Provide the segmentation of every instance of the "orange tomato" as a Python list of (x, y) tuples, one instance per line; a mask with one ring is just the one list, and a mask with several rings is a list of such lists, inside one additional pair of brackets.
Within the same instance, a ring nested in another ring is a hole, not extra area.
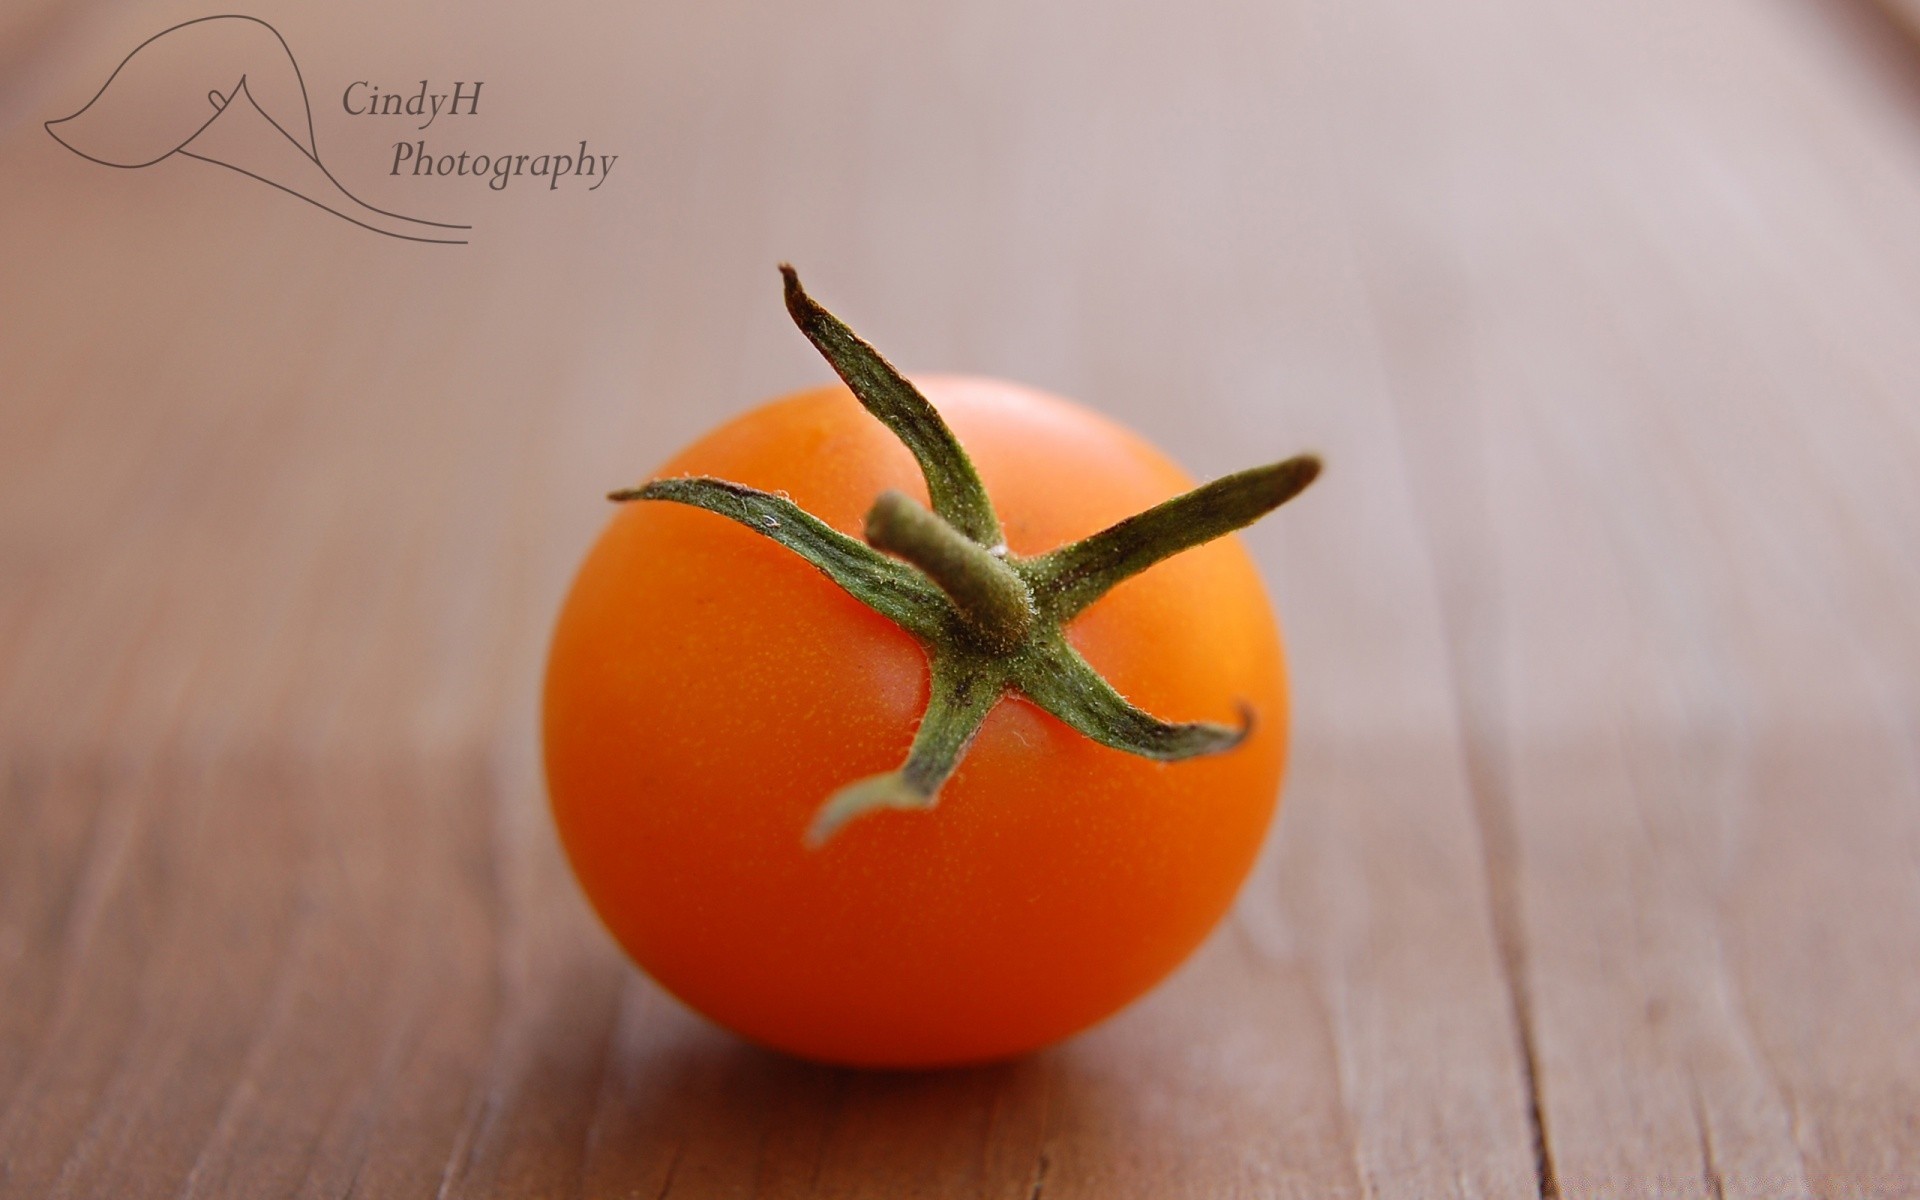
[[(928, 660), (915, 640), (786, 549), (710, 511), (652, 502), (620, 508), (579, 570), (554, 632), (544, 696), (545, 761), (554, 818), (580, 884), (612, 934), (648, 974), (690, 1006), (750, 1040), (811, 1059), (879, 1066), (926, 1066), (998, 1059), (1049, 1044), (1113, 1013), (1175, 968), (1223, 916), (1252, 863), (1275, 808), (1288, 728), (1285, 665), (1272, 610), (1250, 558), (1231, 536), (1181, 553), (1120, 584), (1065, 627), (1069, 642), (1131, 702), (1165, 719), (1236, 723), (1241, 704), (1256, 714), (1252, 735), (1228, 753), (1159, 764), (1093, 743), (1015, 693), (1000, 700), (931, 811), (871, 813), (814, 849), (802, 838), (822, 800), (852, 781), (898, 767), (929, 698)], [(1189, 489), (1192, 481), (1144, 440), (1088, 410), (1020, 386), (975, 378), (917, 381), (971, 455), (1016, 555), (1039, 555)], [(843, 387), (789, 396), (723, 425), (664, 465), (659, 475), (706, 474), (785, 494), (837, 529), (859, 536), (863, 513), (884, 488), (928, 497), (913, 457)]]

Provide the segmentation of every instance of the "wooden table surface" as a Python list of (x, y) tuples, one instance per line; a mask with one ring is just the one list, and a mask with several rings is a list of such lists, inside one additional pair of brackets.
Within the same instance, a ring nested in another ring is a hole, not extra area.
[[(182, 155), (136, 171), (92, 164), (48, 136), (143, 38), (206, 11), (187, 4), (12, 0), (0, 16), (0, 1193), (8, 1197), (1884, 1197), (1920, 1194), (1920, 55), (1903, 10), (1855, 0), (1293, 0), (1250, 6), (415, 4), (257, 2), (298, 56), (324, 161), (368, 204), (474, 227), (464, 247), (396, 241)], [(678, 1006), (623, 961), (570, 881), (543, 805), (534, 720), (545, 636), (570, 571), (608, 512), (603, 499), (718, 419), (826, 374), (778, 305), (779, 259), (907, 368), (1011, 376), (1081, 399), (1139, 428), (1203, 476), (1315, 446), (1330, 462), (1323, 482), (1248, 538), (1284, 615), (1296, 676), (1295, 750), (1281, 817), (1232, 917), (1180, 973), (1117, 1019), (1028, 1061), (946, 1074), (869, 1074), (807, 1066), (743, 1046)], [(600, 189), (389, 174), (396, 140), (488, 153), (595, 150), (620, 156)], [(481, 111), (428, 128), (345, 112), (347, 83), (406, 90), (484, 79)]]

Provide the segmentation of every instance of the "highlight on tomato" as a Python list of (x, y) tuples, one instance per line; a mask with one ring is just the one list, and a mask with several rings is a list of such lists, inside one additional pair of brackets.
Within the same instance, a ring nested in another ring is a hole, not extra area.
[(1253, 563), (1232, 534), (1301, 492), (1320, 471), (1308, 454), (1197, 486), (1145, 440), (1088, 410), (1020, 385), (965, 376), (907, 379), (808, 295), (783, 265), (788, 310), (844, 383), (777, 400), (719, 427), (663, 465), (647, 484), (611, 494), (621, 505), (579, 569), (554, 630), (544, 689), (545, 767), (556, 828), (586, 896), (632, 960), (683, 1002), (749, 1040), (813, 1060), (890, 1068), (961, 1064), (1014, 1056), (1066, 1037), (1117, 1011), (1180, 964), (1227, 911), (1275, 812), (1289, 725), (1286, 668), (1274, 614)]

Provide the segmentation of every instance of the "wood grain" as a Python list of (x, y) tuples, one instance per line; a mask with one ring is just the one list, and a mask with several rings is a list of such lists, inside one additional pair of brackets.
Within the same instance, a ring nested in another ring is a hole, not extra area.
[[(324, 158), (370, 202), (475, 225), (468, 247), (401, 245), (192, 161), (117, 172), (69, 155), (39, 124), (79, 106), (135, 42), (199, 10), (168, 3), (9, 9), (0, 24), (0, 1196), (1896, 1197), (1920, 1194), (1920, 339), (1920, 98), (1902, 25), (1859, 0), (1538, 6), (1510, 0), (1105, 9), (541, 5), (255, 6), (297, 49)], [(545, 817), (532, 730), (546, 623), (616, 487), (721, 417), (825, 375), (778, 305), (780, 259), (905, 367), (1004, 374), (1081, 398), (1139, 428), (1203, 475), (1315, 447), (1331, 470), (1306, 498), (1248, 536), (1284, 613), (1297, 681), (1296, 747), (1282, 819), (1231, 920), (1174, 979), (1107, 1025), (1025, 1062), (925, 1076), (831, 1071), (746, 1048), (681, 1008), (624, 963), (575, 892)], [(486, 79), (486, 115), (431, 136), (489, 151), (589, 140), (623, 164), (597, 193), (387, 176), (395, 128), (340, 109), (343, 82)]]

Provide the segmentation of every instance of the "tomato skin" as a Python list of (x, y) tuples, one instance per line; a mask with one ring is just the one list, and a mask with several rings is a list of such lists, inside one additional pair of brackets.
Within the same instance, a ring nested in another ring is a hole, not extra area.
[[(1258, 714), (1253, 735), (1228, 753), (1166, 765), (1097, 745), (1016, 695), (997, 705), (932, 812), (880, 812), (856, 819), (818, 850), (802, 844), (808, 823), (826, 798), (850, 782), (900, 766), (928, 697), (926, 658), (917, 643), (781, 546), (714, 514), (664, 502), (622, 505), (583, 563), (555, 627), (543, 700), (546, 770), (556, 827), (584, 890), (612, 934), (644, 970), (681, 1000), (744, 1037), (809, 1059), (893, 1068), (946, 1065), (1008, 1057), (1057, 1041), (1116, 1011), (1180, 964), (1224, 914), (1252, 863), (1275, 807), (1287, 740), (1285, 664), (1273, 613), (1251, 560), (1232, 537), (1185, 552), (1120, 585), (1067, 626), (1069, 641), (1132, 702), (1165, 719), (1237, 722), (1241, 702)], [(1192, 481), (1147, 443), (1090, 411), (1002, 381), (935, 377), (916, 381), (970, 451), (1017, 555), (1040, 554), (1189, 489)], [(887, 487), (927, 498), (913, 457), (844, 390), (832, 386), (779, 400), (720, 427), (664, 465), (657, 475), (706, 474), (785, 494), (829, 524), (858, 536), (867, 507)]]

